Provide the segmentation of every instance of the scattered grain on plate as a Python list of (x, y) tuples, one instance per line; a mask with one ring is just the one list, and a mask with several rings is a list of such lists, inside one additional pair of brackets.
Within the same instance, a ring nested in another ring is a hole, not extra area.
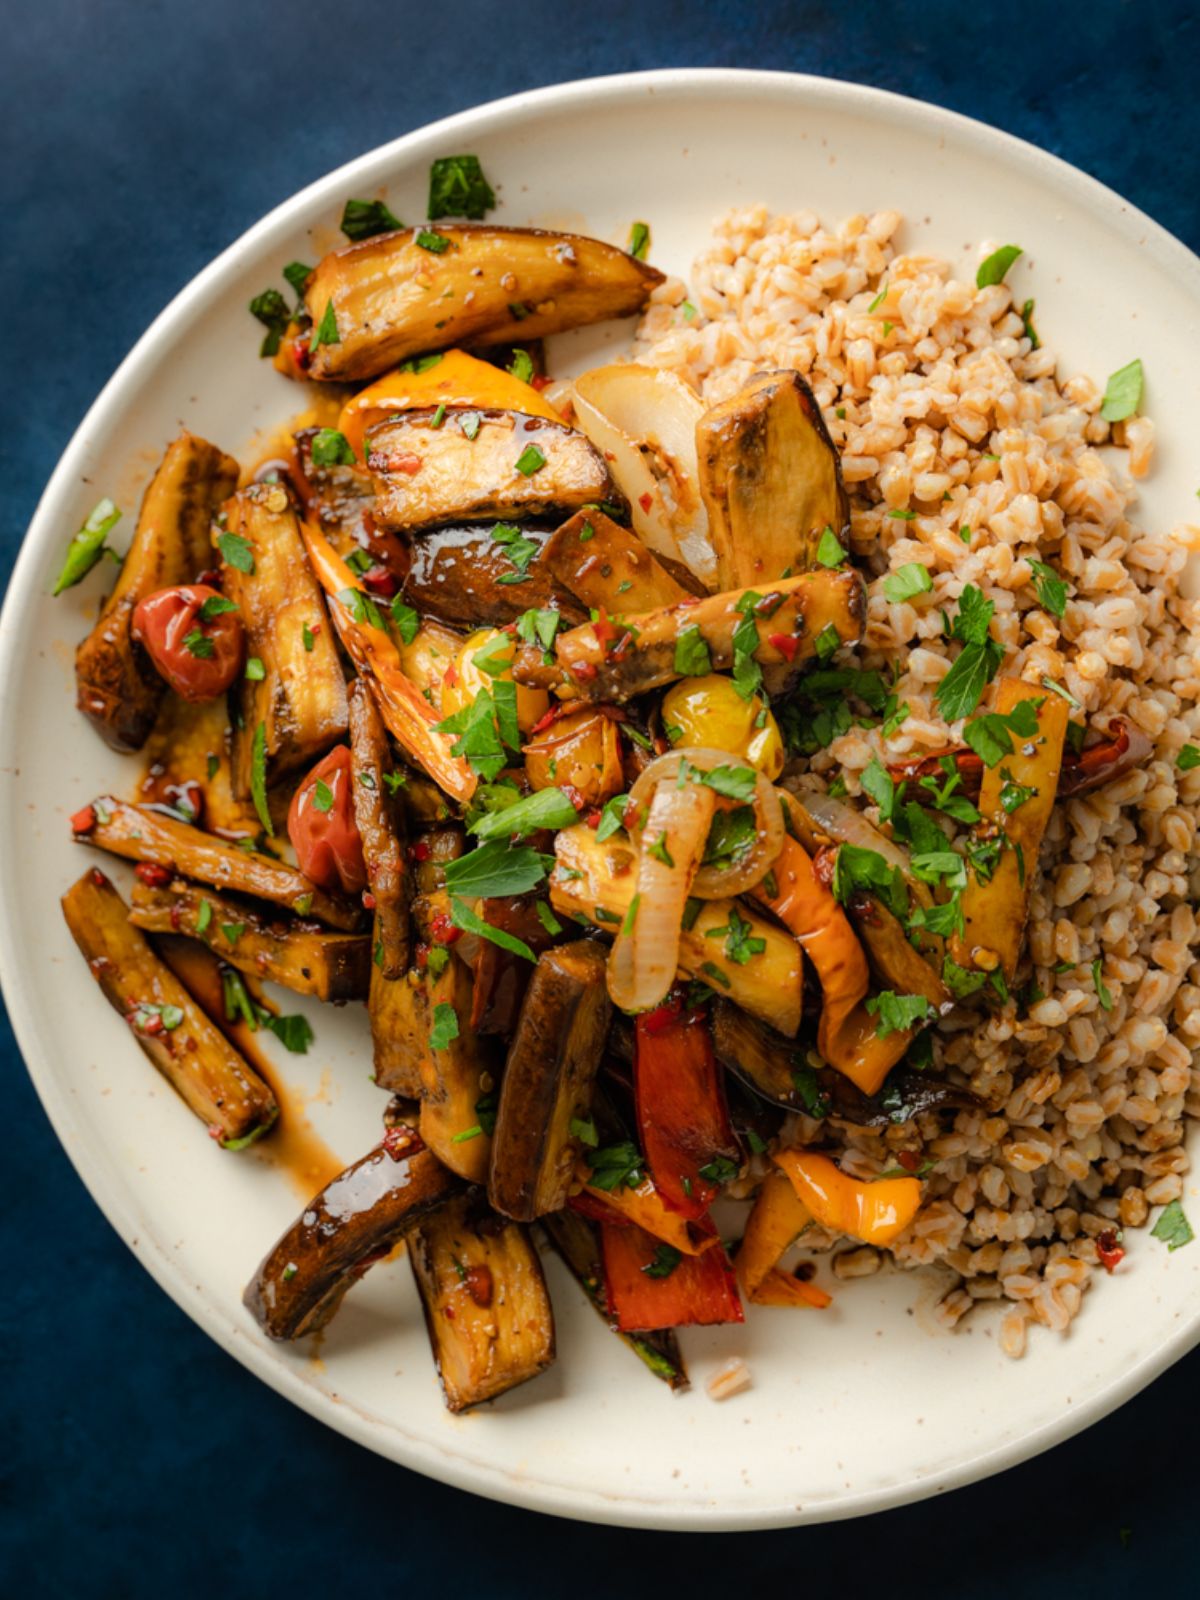
[[(731, 395), (763, 367), (795, 367), (810, 381), (844, 462), (854, 555), (873, 580), (919, 560), (934, 579), (928, 604), (890, 604), (872, 581), (861, 665), (902, 673), (895, 692), (911, 713), (891, 738), (856, 727), (814, 758), (790, 766), (785, 782), (828, 783), (842, 768), (851, 795), (873, 755), (893, 761), (953, 743), (961, 729), (942, 722), (932, 691), (947, 669), (941, 614), (972, 583), (994, 601), (1007, 674), (1060, 680), (1081, 705), (1075, 716), (1100, 735), (1118, 714), (1150, 736), (1155, 750), (1142, 768), (1055, 808), (1033, 887), (1028, 947), (1013, 993), (1032, 983), (1044, 999), (963, 1007), (936, 1031), (934, 1070), (980, 1095), (985, 1109), (920, 1117), (888, 1131), (830, 1128), (851, 1168), (883, 1170), (917, 1141), (935, 1162), (917, 1219), (885, 1256), (902, 1269), (934, 1264), (956, 1275), (938, 1315), (952, 1326), (980, 1299), (1002, 1298), (1001, 1349), (1020, 1357), (1030, 1325), (1065, 1331), (1102, 1269), (1094, 1240), (1108, 1228), (1138, 1229), (1183, 1189), (1185, 1117), (1200, 1115), (1200, 930), (1191, 904), (1200, 892), (1200, 769), (1180, 772), (1175, 759), (1184, 743), (1200, 744), (1200, 603), (1183, 595), (1180, 579), (1189, 554), (1200, 549), (1200, 526), (1146, 531), (1134, 521), (1136, 485), (1153, 463), (1154, 423), (1136, 416), (1111, 429), (1100, 413), (1103, 389), (1086, 375), (1060, 380), (1048, 324), (1035, 351), (1007, 284), (978, 289), (937, 258), (900, 248), (901, 215), (886, 210), (826, 227), (813, 212), (779, 217), (750, 205), (721, 218), (687, 285), (671, 279), (657, 290), (639, 328), (634, 358), (681, 374), (711, 403)], [(1047, 614), (1030, 585), (1029, 558), (1049, 564), (1071, 587), (1063, 617)], [(834, 1271), (847, 1277), (861, 1253), (813, 1230), (808, 1244), (838, 1249)], [(869, 308), (886, 281), (889, 335)], [(1105, 1010), (1091, 972), (1097, 959), (1113, 1006)], [(886, 516), (897, 505), (919, 513), (911, 522)], [(722, 1393), (736, 1362), (709, 1383)]]
[(714, 1372), (706, 1382), (706, 1389), (710, 1398), (716, 1401), (722, 1401), (748, 1389), (752, 1383), (750, 1369), (743, 1360), (735, 1358), (728, 1361)]

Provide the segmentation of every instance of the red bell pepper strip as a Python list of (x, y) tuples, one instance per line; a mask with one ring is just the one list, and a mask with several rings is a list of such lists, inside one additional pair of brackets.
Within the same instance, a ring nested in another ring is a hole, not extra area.
[(656, 1187), (666, 1205), (691, 1219), (704, 1215), (722, 1184), (708, 1168), (720, 1158), (739, 1165), (741, 1152), (730, 1123), (706, 1017), (699, 1011), (684, 1011), (681, 994), (676, 993), (657, 1009), (637, 1017), (634, 1072), (636, 1109), (642, 1148)]
[(635, 1225), (600, 1223), (608, 1310), (618, 1330), (642, 1332), (685, 1326), (744, 1322), (744, 1315), (732, 1266), (720, 1245), (697, 1256), (680, 1256)]

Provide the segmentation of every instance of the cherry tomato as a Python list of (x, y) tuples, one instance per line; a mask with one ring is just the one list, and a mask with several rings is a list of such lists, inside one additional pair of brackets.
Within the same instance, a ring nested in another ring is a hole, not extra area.
[(214, 612), (213, 602), (224, 604), (224, 597), (213, 587), (198, 583), (160, 590), (142, 600), (135, 609), (132, 625), (133, 636), (143, 644), (160, 676), (184, 699), (195, 702), (216, 699), (232, 685), (241, 670), (244, 651), (244, 627), (235, 609)]
[(354, 894), (366, 888), (367, 877), (361, 842), (353, 813), (351, 755), (347, 746), (337, 746), (310, 771), (295, 793), (288, 812), (287, 830), (302, 872), (322, 888)]

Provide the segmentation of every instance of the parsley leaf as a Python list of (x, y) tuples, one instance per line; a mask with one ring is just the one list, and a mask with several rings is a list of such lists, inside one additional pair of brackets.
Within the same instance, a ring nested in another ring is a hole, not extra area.
[(96, 504), (80, 530), (73, 537), (69, 543), (62, 568), (51, 592), (55, 596), (79, 583), (100, 559), (105, 549), (105, 540), (120, 519), (121, 513), (111, 499), (103, 498)]
[(1091, 971), (1094, 987), (1098, 997), (1101, 1008), (1106, 1012), (1113, 1010), (1113, 999), (1102, 976), (1103, 958), (1098, 958), (1092, 963)]
[(978, 704), (984, 689), (998, 670), (1004, 655), (1003, 647), (990, 637), (988, 630), (995, 607), (974, 585), (967, 585), (960, 598), (959, 611), (951, 627), (951, 637), (963, 641), (963, 649), (947, 674), (935, 688), (935, 698), (945, 719), (952, 722), (970, 714)]
[(314, 329), (309, 342), (310, 353), (314, 353), (322, 345), (330, 346), (342, 343), (338, 327), (332, 298), (327, 304), (321, 319)]
[(896, 802), (896, 787), (886, 768), (873, 756), (868, 766), (861, 775), (860, 781), (863, 789), (879, 808), (881, 822), (888, 822), (892, 820)]
[(478, 156), (470, 154), (435, 159), (431, 165), (427, 216), (432, 220), (450, 216), (479, 221), (496, 205), (496, 197), (484, 174)]
[(314, 1040), (315, 1035), (307, 1018), (299, 1014), (277, 1016), (259, 1008), (259, 1017), (262, 1025), (278, 1037), (290, 1053), (305, 1054)]
[(356, 463), (357, 458), (349, 442), (341, 432), (335, 429), (321, 428), (312, 439), (311, 459), (314, 466), (352, 465)]
[(265, 722), (259, 721), (253, 736), (251, 755), (251, 795), (255, 810), (265, 832), (270, 836), (274, 836), (274, 829), (271, 819), (267, 798), (266, 775), (266, 735)]
[(748, 802), (754, 795), (757, 783), (757, 773), (749, 767), (738, 767), (721, 765), (706, 772), (698, 769), (690, 769), (688, 775), (724, 797)]
[(542, 829), (558, 830), (571, 826), (578, 821), (578, 811), (561, 788), (551, 787), (536, 792), (502, 809), (485, 814), (470, 824), (468, 831), (482, 840), (504, 839), (512, 837), (522, 837)]
[(948, 956), (943, 960), (942, 981), (955, 999), (963, 999), (980, 990), (986, 981), (986, 974), (979, 972), (971, 972), (961, 967)]
[(637, 259), (642, 260), (646, 259), (650, 241), (650, 227), (644, 222), (636, 221), (632, 224), (628, 248), (628, 253)]
[(1179, 752), (1175, 762), (1178, 770), (1184, 772), (1193, 770), (1200, 765), (1200, 748), (1189, 743), (1184, 745)]
[(537, 887), (546, 878), (545, 857), (529, 847), (510, 848), (503, 840), (490, 840), (458, 859), (446, 863), (444, 870), (445, 884), (448, 892), (467, 898), (498, 898), (524, 894)]
[(500, 948), (525, 958), (532, 963), (536, 963), (537, 957), (527, 943), (506, 931), (491, 924), (479, 916), (460, 898), (451, 895), (451, 920), (455, 927), (484, 938)]
[(981, 758), (987, 767), (993, 768), (1006, 756), (1012, 755), (1014, 750), (1013, 735), (1022, 741), (1036, 737), (1038, 731), (1037, 712), (1043, 702), (1039, 699), (1019, 701), (1010, 713), (987, 713), (966, 724), (963, 731), (964, 740)]
[(421, 624), (419, 615), (416, 610), (406, 604), (398, 595), (392, 602), (390, 609), (391, 620), (404, 644), (411, 644), (419, 632)]
[(675, 673), (681, 676), (704, 676), (712, 672), (712, 660), (707, 643), (697, 624), (689, 624), (680, 630), (676, 638), (673, 664)]
[(900, 868), (891, 866), (877, 851), (845, 843), (838, 846), (831, 890), (839, 903), (846, 905), (856, 891), (862, 889), (877, 893), (894, 915), (904, 917), (908, 908), (908, 892)]
[(221, 595), (213, 595), (204, 600), (197, 614), (200, 622), (209, 621), (220, 615), (238, 611), (238, 605)]
[(349, 240), (356, 242), (386, 232), (401, 229), (405, 225), (390, 210), (383, 200), (371, 200), (349, 199), (345, 204), (340, 225), (342, 231)]
[(875, 1031), (877, 1038), (886, 1039), (894, 1033), (906, 1031), (928, 1018), (934, 1009), (924, 995), (901, 995), (887, 989), (878, 995), (865, 1001), (868, 1014), (878, 1017)]
[(505, 554), (516, 569), (515, 574), (505, 574), (498, 580), (502, 583), (509, 584), (520, 581), (527, 573), (531, 561), (538, 554), (540, 547), (535, 541), (528, 539), (516, 525), (497, 522), (491, 529), (490, 537), (503, 548)]
[(835, 568), (843, 564), (847, 558), (847, 553), (831, 527), (827, 525), (822, 533), (816, 552), (816, 559), (819, 564), (827, 568)]
[(431, 1048), (435, 1050), (444, 1050), (460, 1035), (459, 1020), (454, 1008), (450, 1003), (442, 1002), (434, 1005), (429, 1040)]
[(416, 232), (414, 241), (417, 246), (433, 254), (442, 254), (449, 248), (451, 242), (449, 237), (434, 230), (420, 229)]
[(625, 1187), (637, 1188), (645, 1179), (643, 1156), (631, 1141), (624, 1141), (614, 1145), (588, 1151), (585, 1157), (590, 1173), (590, 1185), (607, 1193)]
[(754, 808), (746, 806), (715, 813), (709, 832), (702, 861), (702, 865), (723, 867), (734, 864), (751, 848), (757, 837)]
[(1144, 378), (1143, 368), (1139, 358), (1109, 376), (1100, 414), (1103, 419), (1110, 422), (1123, 421), (1137, 413), (1142, 397)]
[(537, 445), (531, 443), (525, 447), (514, 464), (516, 470), (527, 478), (533, 476), (546, 465), (546, 458)]
[(707, 930), (705, 938), (725, 938), (725, 956), (738, 965), (746, 965), (752, 957), (764, 953), (767, 945), (763, 938), (751, 936), (752, 923), (740, 916), (735, 906), (731, 906), (729, 922), (724, 926)]
[(217, 542), (220, 553), (226, 564), (245, 574), (253, 575), (255, 571), (253, 548), (249, 540), (240, 535), (225, 531), (218, 534)]
[(1193, 1230), (1184, 1212), (1180, 1200), (1174, 1200), (1166, 1206), (1151, 1231), (1151, 1235), (1167, 1244), (1169, 1252), (1191, 1243), (1195, 1236)]
[(978, 267), (976, 277), (977, 288), (983, 288), (1001, 283), (1012, 265), (1024, 253), (1021, 248), (1014, 245), (1006, 245), (999, 248), (987, 257)]
[(929, 569), (921, 563), (907, 563), (884, 580), (883, 591), (885, 599), (890, 603), (900, 603), (908, 600), (919, 594), (931, 591), (933, 587)]
[(1065, 611), (1069, 588), (1068, 584), (1054, 572), (1054, 569), (1041, 561), (1030, 559), (1028, 563), (1034, 575), (1034, 586), (1040, 605), (1049, 613), (1057, 617), (1062, 617)]

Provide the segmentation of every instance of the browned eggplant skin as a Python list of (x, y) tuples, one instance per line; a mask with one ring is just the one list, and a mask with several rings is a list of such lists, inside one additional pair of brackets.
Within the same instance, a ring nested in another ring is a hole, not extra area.
[(407, 881), (402, 830), (402, 801), (394, 792), (396, 773), (387, 734), (368, 684), (357, 677), (349, 688), (349, 726), (352, 763), (352, 801), (356, 826), (361, 839), (370, 892), (375, 902), (375, 961), (385, 979), (399, 978), (409, 966), (410, 951), (409, 885)]
[[(533, 557), (520, 583), (501, 581), (512, 578), (515, 569), (502, 544), (493, 539), (488, 523), (450, 524), (413, 536), (409, 545), (409, 565), (401, 587), (404, 600), (425, 615), (429, 614), (444, 622), (473, 629), (482, 625), (505, 626), (530, 609), (558, 609), (569, 626), (586, 620), (587, 609), (557, 581), (540, 554)], [(550, 528), (522, 519), (520, 536), (545, 548)]]
[(558, 528), (542, 550), (541, 562), (584, 609), (623, 613), (651, 610), (686, 599), (688, 592), (633, 533), (596, 508), (581, 509)]
[[(846, 910), (865, 949), (880, 988), (907, 995), (921, 994), (940, 1015), (952, 1009), (954, 1001), (931, 962), (913, 946), (898, 918), (873, 895), (861, 891), (850, 897)], [(939, 967), (944, 942), (937, 937), (935, 950), (933, 936), (928, 936), (930, 953), (937, 955)]]
[(180, 878), (161, 888), (134, 881), (130, 919), (139, 929), (154, 934), (180, 933), (204, 941), (220, 959), (255, 977), (271, 980), (290, 990), (331, 1003), (367, 997), (372, 951), (370, 936), (330, 931), (316, 922), (270, 915), (247, 902), (226, 897)]
[(533, 516), (556, 506), (572, 508), (609, 497), (612, 488), (603, 459), (582, 433), (544, 417), (508, 410), (443, 406), (405, 411), (368, 429), (368, 461), (376, 493), (375, 520), (384, 529), (413, 532), (455, 520)]
[(537, 1252), (525, 1227), (489, 1212), (478, 1190), (456, 1196), (420, 1220), (409, 1235), (408, 1252), (447, 1406), (455, 1414), (501, 1395), (545, 1370), (555, 1359), (555, 1333), (552, 1307)]
[(91, 803), (92, 824), (73, 833), (75, 842), (92, 845), (134, 861), (155, 863), (211, 887), (243, 894), (281, 906), (301, 916), (313, 916), (326, 925), (355, 932), (363, 919), (360, 906), (320, 889), (296, 869), (260, 852), (241, 850), (232, 843), (143, 806), (136, 806), (107, 795)]
[(605, 979), (607, 953), (598, 943), (582, 940), (550, 949), (539, 957), (508, 1053), (493, 1136), (488, 1191), (493, 1208), (517, 1220), (528, 1221), (565, 1206), (582, 1143), (571, 1127), (573, 1121), (589, 1119), (592, 1084), (603, 1054), (611, 1010)]
[(368, 1013), (372, 1037), (374, 1080), (378, 1087), (411, 1100), (420, 1100), (423, 1086), (420, 1065), (423, 1054), (428, 1048), (429, 1019), (427, 1002), (420, 975), (414, 971), (395, 979), (386, 979), (377, 967), (372, 964), (368, 1002)]
[(345, 1170), (312, 1199), (263, 1260), (243, 1296), (243, 1303), (271, 1339), (288, 1341), (323, 1328), (337, 1310), (346, 1292), (369, 1265), (387, 1253), (426, 1212), (445, 1201), (459, 1186), (458, 1180), (411, 1134), (399, 1131)]
[(222, 566), (224, 589), (238, 607), (247, 633), (247, 655), (262, 662), (262, 678), (243, 677), (235, 689), (240, 715), (234, 719), (231, 748), (231, 771), (234, 794), (243, 801), (250, 799), (253, 743), (260, 724), (264, 729), (267, 784), (308, 765), (347, 734), (348, 716), (345, 682), (322, 591), (310, 567), (290, 500), (281, 484), (252, 483), (232, 497), (225, 506), (226, 528), (214, 530), (214, 545), (225, 530), (250, 543), (254, 569), (247, 573), (226, 562)]
[(305, 287), (305, 303), (315, 329), (332, 313), (338, 339), (313, 349), (309, 372), (317, 380), (357, 381), (374, 377), (412, 356), (460, 345), (524, 343), (565, 329), (638, 312), (664, 276), (654, 268), (605, 243), (579, 235), (524, 228), (438, 223), (433, 231), (446, 243), (440, 250), (423, 248), (418, 241), (425, 229), (407, 229), (381, 235), (337, 249), (320, 262)]
[(876, 1096), (867, 1096), (841, 1073), (829, 1068), (817, 1069), (811, 1081), (797, 1080), (796, 1073), (807, 1064), (795, 1044), (722, 998), (712, 1008), (713, 1047), (719, 1061), (765, 1101), (789, 1111), (812, 1113), (814, 1106), (813, 1087), (833, 1120), (881, 1130), (924, 1111), (946, 1108), (978, 1109), (983, 1103), (968, 1089), (922, 1072), (897, 1067), (889, 1074), (886, 1085)]
[[(733, 664), (733, 634), (743, 618), (737, 607), (745, 591), (732, 591), (612, 619), (611, 636), (601, 640), (592, 621), (555, 637), (555, 663), (547, 668), (540, 650), (526, 645), (517, 652), (513, 675), (519, 682), (567, 689), (585, 699), (625, 701), (679, 679), (675, 665), (677, 640), (684, 629), (696, 627), (708, 650), (713, 671), (725, 670)], [(862, 636), (866, 606), (863, 578), (855, 569), (809, 572), (769, 585), (762, 598), (783, 597), (775, 611), (754, 618), (761, 639), (755, 656), (765, 669), (798, 667), (816, 656), (816, 641), (831, 625), (842, 643), (856, 642)], [(786, 654), (772, 640), (782, 636), (796, 639)]]
[(718, 564), (719, 589), (771, 583), (784, 572), (813, 568), (822, 531), (828, 526), (843, 541), (849, 524), (849, 504), (842, 481), (840, 461), (812, 390), (798, 372), (790, 369), (755, 373), (741, 391), (707, 411), (696, 427), (701, 493), (709, 516), (709, 529)]
[[(130, 922), (125, 904), (112, 883), (96, 868), (85, 873), (61, 900), (69, 929), (108, 1002), (126, 1020), (143, 1052), (224, 1146), (241, 1146), (269, 1129), (279, 1112), (271, 1089), (243, 1060), (151, 948), (143, 933)], [(151, 1033), (130, 1021), (144, 1005), (178, 1008), (182, 1019), (176, 1027)]]
[(75, 664), (78, 707), (109, 745), (120, 752), (140, 749), (152, 730), (166, 686), (131, 633), (133, 614), (140, 600), (159, 590), (192, 581), (209, 565), (209, 526), (220, 505), (238, 484), (238, 463), (204, 440), (185, 432), (169, 445), (143, 499), (135, 531), (116, 583), (93, 629), (77, 648)]

